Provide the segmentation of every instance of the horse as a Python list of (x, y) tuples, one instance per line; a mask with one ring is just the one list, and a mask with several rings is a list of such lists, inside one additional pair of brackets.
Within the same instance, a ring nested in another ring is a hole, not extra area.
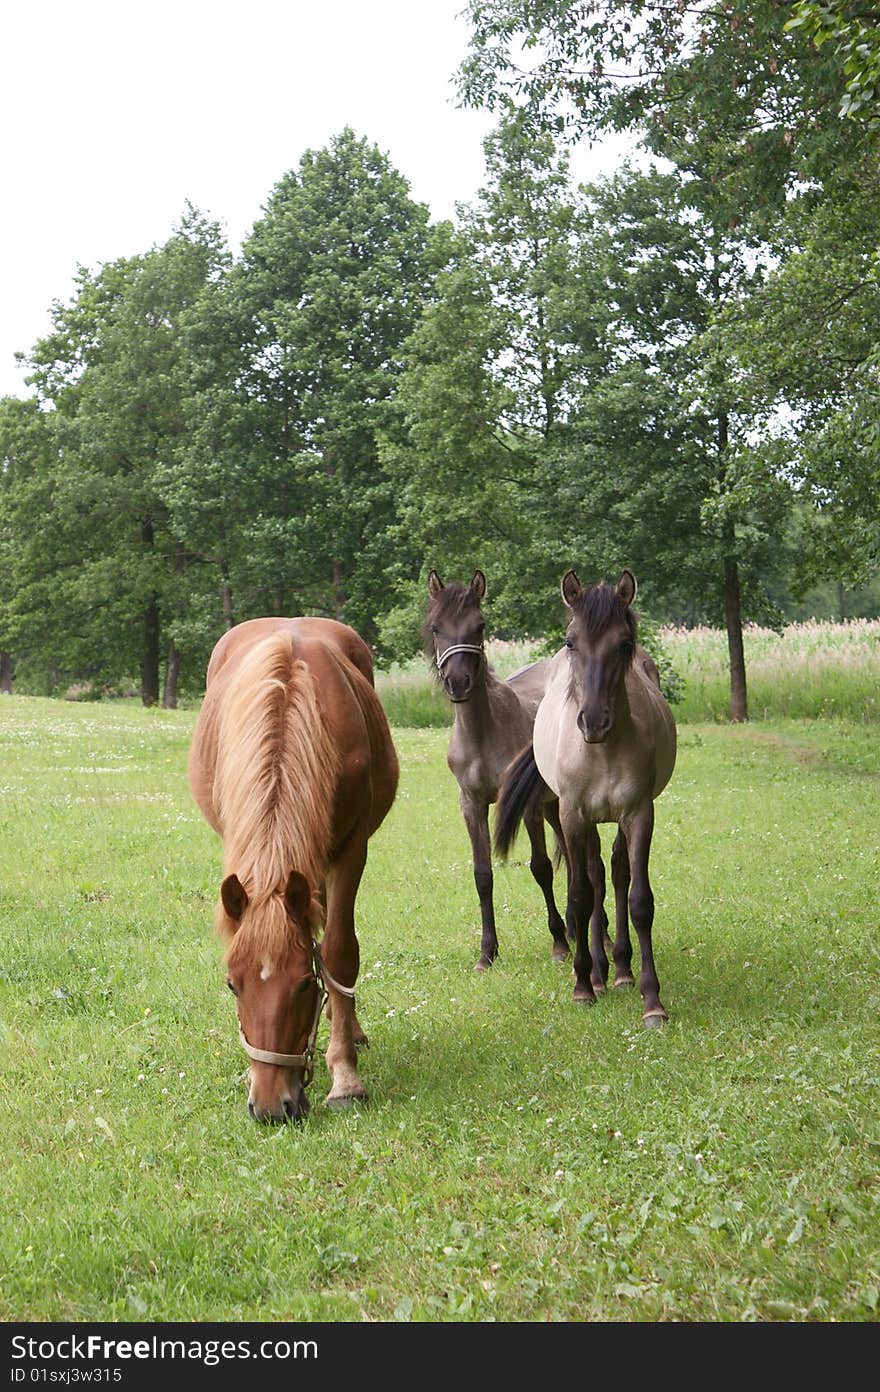
[(574, 1002), (588, 1005), (605, 992), (609, 966), (602, 936), (593, 930), (591, 955), (586, 926), (593, 913), (594, 890), (584, 866), (584, 850), (599, 823), (617, 822), (611, 865), (615, 899), (614, 986), (633, 986), (629, 915), (638, 934), (641, 962), (639, 986), (643, 1000), (643, 1023), (648, 1029), (662, 1026), (669, 1017), (660, 999), (652, 946), (654, 901), (647, 870), (654, 823), (654, 803), (672, 776), (676, 755), (676, 726), (669, 706), (660, 689), (656, 666), (636, 644), (636, 618), (631, 608), (638, 588), (633, 573), (625, 568), (614, 587), (605, 583), (583, 587), (572, 569), (563, 576), (560, 590), (569, 615), (564, 646), (551, 661), (544, 695), (535, 719), (533, 742), (511, 763), (502, 783), (497, 804), (495, 844), (499, 855), (506, 858), (520, 822), (550, 795), (558, 797), (560, 819), (571, 866), (566, 918), (576, 940)]
[[(486, 971), (498, 956), (488, 812), (497, 795), (503, 772), (514, 756), (531, 737), (535, 714), (543, 695), (548, 665), (547, 661), (526, 665), (503, 682), (489, 667), (485, 654), (483, 604), (487, 586), (485, 574), (477, 569), (468, 585), (457, 583), (444, 584), (433, 568), (428, 577), (429, 604), (423, 634), (434, 673), (454, 707), (455, 715), (446, 760), (460, 787), (460, 806), (472, 846), (473, 872), (481, 913), (481, 948), (475, 971)], [(531, 844), (530, 869), (544, 896), (554, 960), (563, 961), (569, 956), (565, 925), (553, 897), (553, 866), (546, 847), (544, 816), (559, 834), (559, 822), (554, 803), (526, 812), (525, 822)]]
[(250, 1059), (248, 1107), (255, 1120), (281, 1123), (306, 1117), (318, 1026), (323, 1005), (329, 996), (330, 1037), (325, 1059), (333, 1082), (325, 1103), (339, 1109), (367, 1097), (357, 1066), (357, 1049), (367, 1043), (355, 1013), (354, 988), (360, 963), (354, 904), (367, 856), (367, 843), (392, 807), (398, 783), (398, 762), (385, 715), (374, 688), (371, 652), (350, 627), (325, 618), (256, 618), (233, 627), (216, 643), (207, 668), (206, 691), (189, 752), (189, 783), (196, 804), (223, 842), (223, 873), (214, 924), (226, 947), (227, 983), (236, 997), (240, 1041)]

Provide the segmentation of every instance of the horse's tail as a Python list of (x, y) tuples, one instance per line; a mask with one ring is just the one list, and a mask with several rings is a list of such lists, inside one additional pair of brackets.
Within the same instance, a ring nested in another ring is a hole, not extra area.
[(524, 815), (530, 808), (542, 806), (547, 790), (547, 786), (536, 765), (533, 745), (529, 745), (514, 759), (505, 772), (496, 803), (495, 831), (494, 844), (496, 853), (505, 860), (513, 843)]
[(280, 632), (260, 641), (245, 657), (230, 680), (220, 718), (213, 799), (223, 828), (224, 863), (261, 896), (284, 884), (292, 869), (304, 874), (314, 888), (323, 881), (332, 833), (333, 805), (341, 767), (340, 757), (320, 703), (318, 687), (306, 662), (297, 657), (298, 640), (289, 632)]

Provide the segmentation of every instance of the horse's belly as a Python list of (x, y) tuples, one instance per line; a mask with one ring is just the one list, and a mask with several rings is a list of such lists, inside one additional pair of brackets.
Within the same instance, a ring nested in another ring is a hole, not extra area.
[(559, 791), (557, 769), (557, 755), (558, 729), (556, 719), (551, 715), (545, 699), (539, 707), (536, 717), (533, 734), (533, 750), (537, 769), (548, 786), (558, 797)]

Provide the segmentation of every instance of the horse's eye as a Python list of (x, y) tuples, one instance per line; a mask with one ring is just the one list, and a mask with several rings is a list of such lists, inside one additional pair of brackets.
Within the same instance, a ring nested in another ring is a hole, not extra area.
[(567, 649), (571, 650), (574, 646), (574, 641), (570, 638), (566, 637), (564, 641), (564, 645)]
[(431, 625), (430, 629), (431, 635), (436, 635), (439, 630), (435, 625)]
[(231, 980), (227, 979), (226, 985), (231, 992), (237, 997), (239, 993)]

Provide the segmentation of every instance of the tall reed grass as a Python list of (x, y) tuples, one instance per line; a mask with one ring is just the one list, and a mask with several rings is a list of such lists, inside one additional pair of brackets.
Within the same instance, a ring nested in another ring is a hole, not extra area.
[[(856, 619), (840, 623), (813, 620), (789, 625), (781, 632), (749, 625), (744, 634), (750, 718), (756, 719), (844, 717), (864, 722), (880, 721), (880, 620)], [(704, 627), (686, 629), (664, 626), (657, 631), (664, 656), (676, 680), (670, 684), (676, 696), (674, 708), (677, 722), (726, 721), (729, 715), (729, 679), (726, 635), (723, 630)], [(377, 675), (377, 687), (392, 725), (427, 728), (451, 725), (453, 709), (429, 674), (427, 658), (417, 658), (408, 664)], [(494, 640), (487, 644), (490, 664), (503, 677), (547, 651), (540, 641), (513, 643)]]
[[(843, 717), (864, 721), (880, 720), (880, 620), (855, 619), (847, 622), (809, 621), (789, 625), (781, 632), (749, 625), (744, 633), (749, 712), (752, 719)], [(689, 629), (662, 627), (660, 636), (682, 683), (682, 695), (674, 710), (679, 721), (724, 721), (729, 715), (729, 676), (726, 634), (722, 630), (703, 627)]]

